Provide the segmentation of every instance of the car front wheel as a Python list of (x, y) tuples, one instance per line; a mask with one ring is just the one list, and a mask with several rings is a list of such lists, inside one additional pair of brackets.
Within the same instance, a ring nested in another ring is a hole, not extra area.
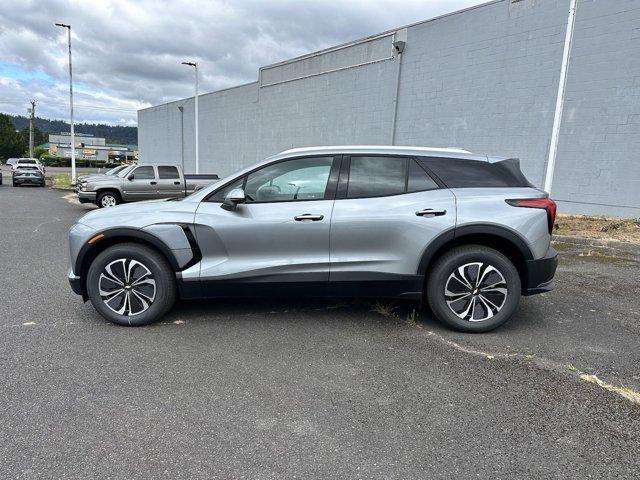
[(426, 293), (428, 303), (438, 320), (456, 330), (475, 333), (491, 331), (508, 321), (518, 306), (521, 294), (521, 283), (517, 269), (505, 255), (491, 248), (479, 245), (468, 245), (454, 248), (437, 260), (433, 267), (427, 280)]
[(110, 192), (104, 192), (99, 194), (96, 200), (97, 206), (101, 208), (106, 208), (115, 206), (120, 203), (120, 197), (116, 193)]
[(105, 318), (114, 323), (126, 326), (141, 326), (150, 324), (158, 320), (170, 310), (176, 298), (176, 284), (174, 274), (165, 258), (151, 248), (133, 243), (124, 243), (107, 248), (97, 256), (91, 264), (87, 274), (87, 294), (95, 309)]

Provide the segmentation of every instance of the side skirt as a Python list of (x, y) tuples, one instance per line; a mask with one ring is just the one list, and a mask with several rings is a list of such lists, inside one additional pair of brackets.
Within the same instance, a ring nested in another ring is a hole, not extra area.
[(293, 297), (347, 297), (370, 298), (402, 298), (418, 300), (422, 298), (422, 288), (424, 277), (420, 275), (402, 276), (393, 275), (393, 279), (379, 280), (319, 281), (271, 281), (267, 282), (246, 280), (214, 280), (192, 281), (177, 278), (181, 299), (205, 298), (270, 297), (288, 298)]

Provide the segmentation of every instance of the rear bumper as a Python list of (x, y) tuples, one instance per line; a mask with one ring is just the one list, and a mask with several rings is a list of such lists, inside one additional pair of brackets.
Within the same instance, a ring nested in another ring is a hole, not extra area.
[(558, 263), (558, 255), (556, 250), (550, 246), (545, 256), (539, 259), (526, 261), (526, 269), (527, 281), (522, 295), (531, 295), (550, 291), (555, 288), (554, 277)]
[(44, 183), (45, 181), (43, 177), (21, 177), (15, 176), (17, 177), (13, 177), (13, 182), (17, 184), (27, 184), (40, 185)]

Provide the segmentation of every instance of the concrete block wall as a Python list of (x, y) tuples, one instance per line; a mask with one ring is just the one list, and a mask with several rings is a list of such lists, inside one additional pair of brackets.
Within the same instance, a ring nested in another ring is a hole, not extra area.
[[(526, 176), (539, 187), (543, 184), (553, 121), (570, 0), (499, 0), (407, 27), (400, 80), (395, 138), (398, 145), (460, 147), (479, 153), (519, 157)], [(397, 66), (392, 47), (394, 31), (260, 69), (258, 82), (200, 96), (200, 171), (225, 175), (265, 157), (288, 148), (313, 145), (346, 144), (390, 144)], [(640, 0), (578, 0), (572, 55), (569, 69), (552, 196), (561, 200), (561, 211), (569, 213), (593, 213), (620, 216), (640, 216), (640, 161), (638, 157), (640, 117)], [(142, 163), (181, 163), (183, 147), (186, 171), (194, 171), (194, 121), (193, 97), (139, 111), (139, 142)], [(178, 105), (184, 105), (184, 139), (182, 143)]]
[(554, 196), (561, 200), (561, 208), (578, 213), (640, 217), (640, 2), (633, 0), (579, 0), (576, 15), (572, 53), (568, 72), (564, 111), (561, 127), (556, 167), (552, 190)]

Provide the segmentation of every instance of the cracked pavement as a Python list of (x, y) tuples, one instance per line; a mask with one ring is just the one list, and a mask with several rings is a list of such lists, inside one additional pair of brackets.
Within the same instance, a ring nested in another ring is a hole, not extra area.
[(0, 478), (399, 478), (632, 478), (640, 468), (640, 405), (579, 377), (576, 372), (594, 375), (612, 385), (640, 390), (640, 299), (638, 283), (639, 260), (562, 245), (556, 292), (523, 299), (519, 311), (509, 324), (489, 334), (471, 335), (447, 331), (424, 312), (412, 318), (413, 304), (396, 303), (392, 316), (373, 312), (375, 301), (264, 300), (179, 303), (160, 324), (135, 330), (108, 324), (70, 291), (66, 280), (68, 227), (89, 208), (64, 199), (67, 192), (2, 185), (0, 189), (0, 357), (3, 367), (0, 394)]

